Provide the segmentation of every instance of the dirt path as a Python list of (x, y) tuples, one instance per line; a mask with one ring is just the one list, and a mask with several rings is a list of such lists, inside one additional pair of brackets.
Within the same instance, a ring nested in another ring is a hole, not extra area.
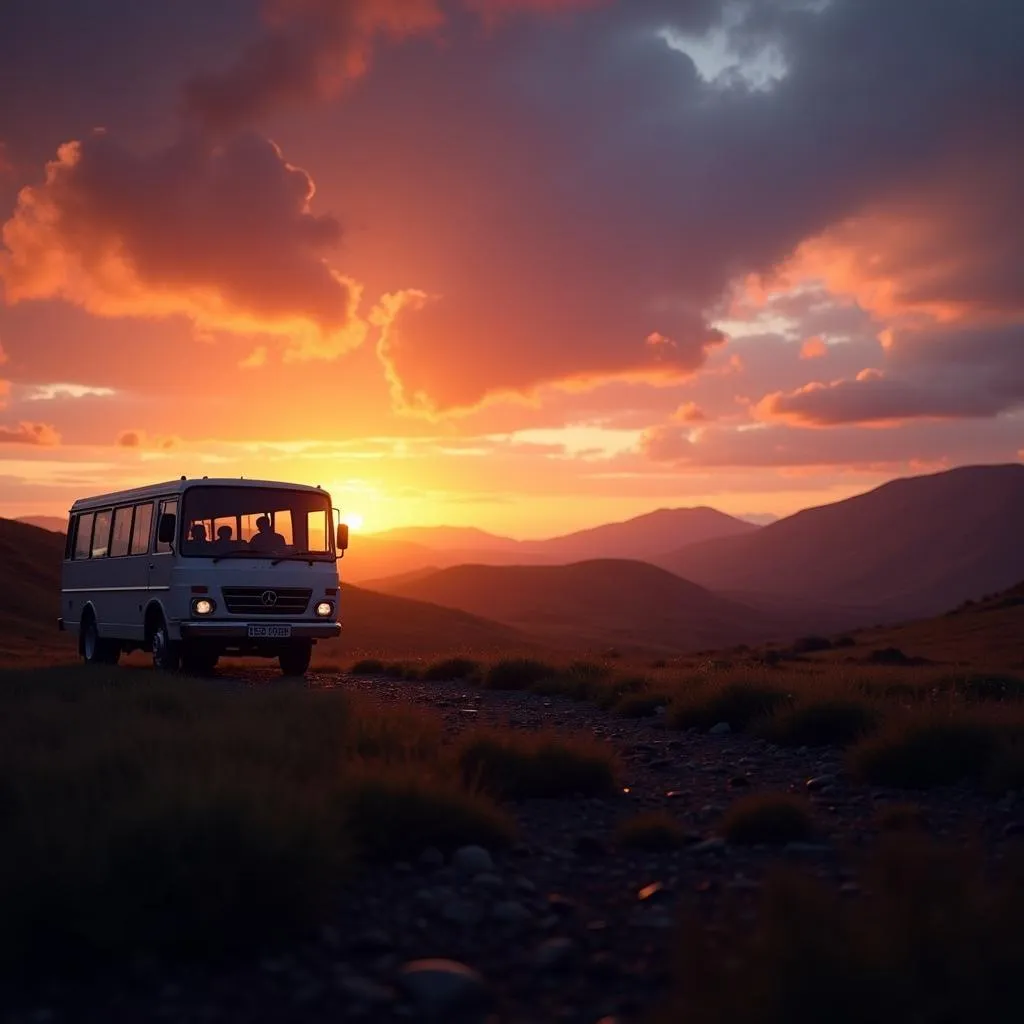
[[(852, 862), (877, 833), (875, 818), (879, 805), (908, 799), (908, 794), (859, 787), (845, 780), (837, 751), (787, 751), (746, 737), (669, 733), (654, 719), (627, 722), (587, 705), (528, 694), (484, 691), (462, 684), (415, 683), (319, 674), (305, 685), (340, 687), (381, 703), (423, 705), (438, 710), (451, 734), (479, 723), (591, 733), (617, 746), (627, 766), (621, 794), (609, 799), (533, 800), (513, 805), (524, 839), (512, 851), (466, 853), (447, 864), (428, 851), (417, 862), (375, 866), (340, 896), (318, 941), (217, 976), (181, 973), (169, 976), (139, 963), (116, 988), (79, 994), (75, 1010), (48, 1003), (11, 1021), (191, 1022), (306, 1022), (432, 1020), (519, 1024), (623, 1022), (639, 1020), (662, 990), (675, 919), (681, 908), (712, 915), (726, 897), (755, 901), (765, 872), (780, 861), (798, 862), (857, 897)], [(765, 790), (806, 792), (814, 806), (820, 840), (777, 850), (728, 847), (711, 834), (720, 814), (738, 795)], [(1005, 845), (1004, 833), (1020, 818), (1021, 806), (957, 789), (911, 797), (925, 811), (933, 834), (967, 841), (980, 837), (996, 856)], [(669, 810), (693, 836), (692, 846), (658, 855), (619, 850), (612, 841), (619, 820), (650, 809)], [(421, 958), (450, 958), (469, 970), (404, 975), (402, 966)], [(271, 685), (272, 674), (253, 671), (224, 684)]]

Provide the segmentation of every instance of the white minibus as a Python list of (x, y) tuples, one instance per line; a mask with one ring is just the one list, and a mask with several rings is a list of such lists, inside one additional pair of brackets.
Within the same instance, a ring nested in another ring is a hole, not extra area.
[(181, 479), (82, 499), (71, 507), (62, 570), (60, 628), (77, 635), (80, 655), (87, 664), (115, 664), (123, 651), (146, 650), (161, 671), (209, 672), (224, 653), (276, 657), (284, 675), (303, 675), (307, 671), (315, 641), (340, 635), (338, 560), (348, 547), (348, 525), (335, 521), (330, 495), (318, 486), (243, 479)]

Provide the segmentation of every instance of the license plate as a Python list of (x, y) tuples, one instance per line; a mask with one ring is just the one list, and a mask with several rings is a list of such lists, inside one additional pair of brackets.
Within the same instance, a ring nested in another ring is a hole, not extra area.
[(248, 638), (287, 638), (291, 636), (291, 631), (292, 627), (289, 625), (249, 625), (247, 632)]

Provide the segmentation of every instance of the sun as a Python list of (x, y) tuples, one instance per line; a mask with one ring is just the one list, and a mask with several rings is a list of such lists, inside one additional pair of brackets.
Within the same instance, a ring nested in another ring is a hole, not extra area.
[(343, 521), (346, 522), (351, 530), (356, 531), (361, 530), (364, 524), (364, 519), (363, 515), (357, 512), (349, 512), (343, 516)]

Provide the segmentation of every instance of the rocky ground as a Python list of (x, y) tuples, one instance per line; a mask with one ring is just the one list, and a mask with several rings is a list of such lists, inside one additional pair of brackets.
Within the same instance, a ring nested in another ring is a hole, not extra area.
[[(451, 733), (478, 723), (589, 732), (617, 746), (627, 767), (622, 793), (611, 799), (528, 800), (513, 807), (522, 828), (522, 843), (504, 854), (470, 847), (446, 861), (437, 850), (425, 850), (416, 862), (377, 865), (340, 897), (317, 941), (211, 976), (201, 971), (172, 974), (142, 962), (115, 981), (105, 977), (72, 993), (47, 993), (5, 1019), (20, 1022), (263, 1022), (403, 1021), (606, 1024), (639, 1021), (663, 991), (679, 911), (712, 917), (728, 901), (754, 901), (766, 871), (781, 860), (801, 864), (858, 898), (852, 861), (877, 832), (878, 806), (907, 799), (907, 794), (869, 789), (846, 780), (837, 751), (784, 750), (747, 737), (668, 732), (657, 719), (626, 722), (585, 704), (527, 694), (483, 691), (463, 684), (416, 683), (315, 674), (306, 685), (343, 687), (383, 702), (424, 704), (441, 712)], [(738, 795), (761, 790), (806, 792), (815, 807), (821, 838), (775, 850), (731, 847), (712, 834), (720, 814)], [(914, 796), (937, 836), (982, 840), (995, 857), (1019, 831), (1022, 807), (1011, 798), (985, 799), (964, 789)], [(611, 841), (617, 821), (651, 808), (669, 810), (693, 835), (683, 850), (656, 855), (621, 851)], [(241, 682), (269, 686), (272, 675), (253, 671)]]

